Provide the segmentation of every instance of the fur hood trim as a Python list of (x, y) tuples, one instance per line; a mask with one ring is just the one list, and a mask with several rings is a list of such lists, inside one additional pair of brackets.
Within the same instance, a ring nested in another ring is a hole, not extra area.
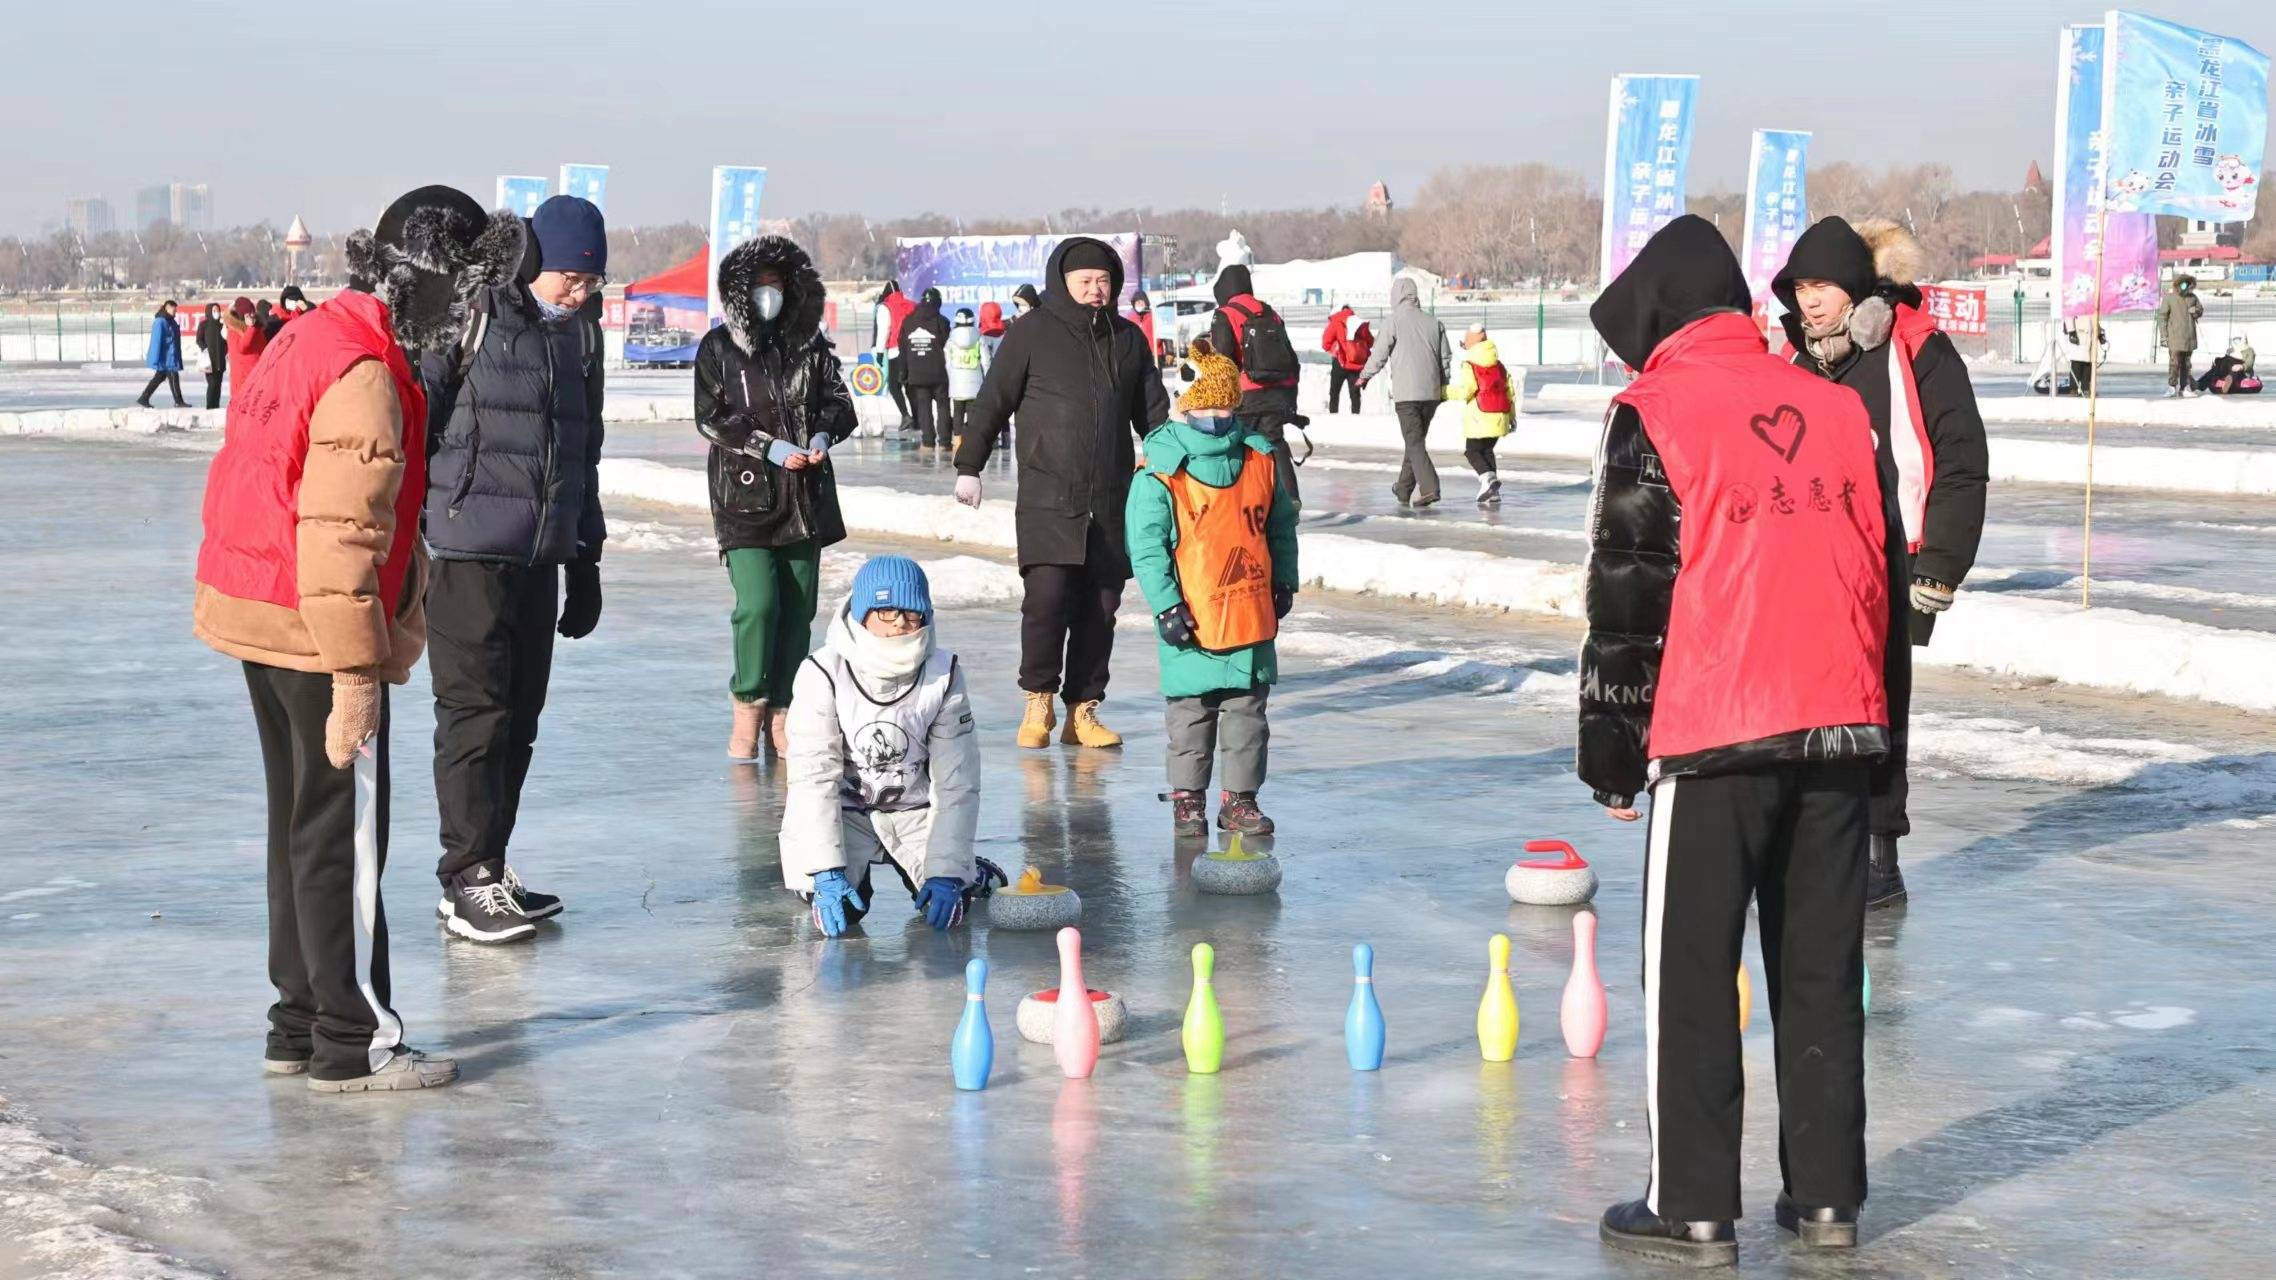
[(809, 255), (791, 239), (768, 234), (746, 242), (729, 252), (718, 268), (718, 286), (725, 323), (735, 344), (747, 355), (756, 355), (761, 327), (750, 296), (760, 271), (771, 268), (783, 278), (784, 309), (775, 322), (786, 350), (799, 350), (819, 335), (827, 293)]
[(398, 339), (412, 351), (435, 349), (457, 340), (463, 332), (475, 298), (485, 288), (516, 281), (529, 250), (529, 238), (521, 218), (505, 210), (493, 211), (470, 243), (463, 238), (464, 227), (454, 227), (449, 210), (421, 207), (405, 220), (398, 238), (384, 241), (367, 229), (350, 234), (344, 248), (351, 286), (374, 294), (387, 304)]
[(1853, 225), (1872, 253), (1875, 273), (1879, 280), (1899, 285), (1911, 285), (1923, 278), (1926, 272), (1926, 255), (1914, 235), (1900, 224), (1890, 220), (1877, 218), (1861, 220)]

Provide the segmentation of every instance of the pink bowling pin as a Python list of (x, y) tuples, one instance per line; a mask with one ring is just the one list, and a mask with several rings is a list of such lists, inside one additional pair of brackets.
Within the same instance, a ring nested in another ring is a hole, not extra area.
[(1560, 1012), (1562, 1033), (1570, 1054), (1577, 1058), (1593, 1058), (1601, 1048), (1606, 1032), (1608, 1013), (1605, 991), (1598, 974), (1595, 959), (1596, 915), (1589, 911), (1579, 911), (1573, 917), (1574, 955), (1572, 969), (1563, 993)]
[(1097, 1015), (1086, 989), (1081, 957), (1081, 937), (1078, 930), (1068, 926), (1056, 934), (1061, 964), (1061, 982), (1056, 1006), (1053, 1038), (1055, 1055), (1064, 1075), (1071, 1079), (1085, 1079), (1092, 1074), (1099, 1055), (1100, 1031)]

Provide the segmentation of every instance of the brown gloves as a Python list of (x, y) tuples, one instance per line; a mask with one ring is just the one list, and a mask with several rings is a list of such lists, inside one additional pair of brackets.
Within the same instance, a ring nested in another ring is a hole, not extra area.
[(325, 728), (326, 755), (335, 768), (347, 768), (353, 763), (358, 749), (379, 731), (381, 716), (382, 684), (369, 674), (343, 671), (333, 674), (332, 704)]

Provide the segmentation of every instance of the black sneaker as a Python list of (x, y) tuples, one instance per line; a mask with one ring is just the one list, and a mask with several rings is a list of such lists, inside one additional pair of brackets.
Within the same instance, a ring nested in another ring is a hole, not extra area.
[(1162, 794), (1159, 798), (1167, 800), (1173, 804), (1173, 835), (1179, 838), (1200, 837), (1206, 835), (1207, 825), (1205, 798), (1199, 791), (1178, 790)]
[(1731, 1221), (1682, 1221), (1663, 1218), (1651, 1211), (1643, 1199), (1611, 1205), (1600, 1220), (1600, 1240), (1608, 1246), (1654, 1259), (1692, 1268), (1735, 1267), (1737, 1256), (1734, 1227)]
[(1854, 1208), (1805, 1208), (1798, 1205), (1782, 1192), (1776, 1201), (1775, 1218), (1780, 1227), (1797, 1235), (1801, 1243), (1811, 1248), (1834, 1249), (1855, 1248), (1857, 1243), (1857, 1214)]
[(564, 908), (562, 901), (558, 896), (546, 894), (527, 888), (510, 864), (505, 867), (503, 882), (508, 890), (513, 895), (523, 914), (532, 921), (546, 919), (560, 914)]
[(1898, 862), (1896, 837), (1873, 835), (1870, 839), (1870, 852), (1866, 893), (1866, 909), (1870, 911), (1900, 905), (1908, 901), (1908, 894)]
[(1236, 792), (1226, 791), (1221, 793), (1220, 808), (1217, 815), (1216, 824), (1219, 829), (1251, 836), (1271, 835), (1275, 830), (1273, 821), (1260, 810), (1255, 798), (1256, 792)]
[(493, 880), (486, 865), (450, 878), (437, 909), (452, 934), (480, 943), (495, 944), (524, 940), (536, 932), (535, 925), (522, 911), (511, 890), (502, 880)]

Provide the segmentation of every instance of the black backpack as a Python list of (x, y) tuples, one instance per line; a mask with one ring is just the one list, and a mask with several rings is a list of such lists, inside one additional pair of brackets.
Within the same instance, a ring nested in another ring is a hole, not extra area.
[(1279, 314), (1267, 306), (1256, 312), (1228, 303), (1225, 308), (1247, 317), (1238, 335), (1241, 352), (1241, 370), (1253, 382), (1261, 386), (1278, 386), (1298, 382), (1301, 365)]

